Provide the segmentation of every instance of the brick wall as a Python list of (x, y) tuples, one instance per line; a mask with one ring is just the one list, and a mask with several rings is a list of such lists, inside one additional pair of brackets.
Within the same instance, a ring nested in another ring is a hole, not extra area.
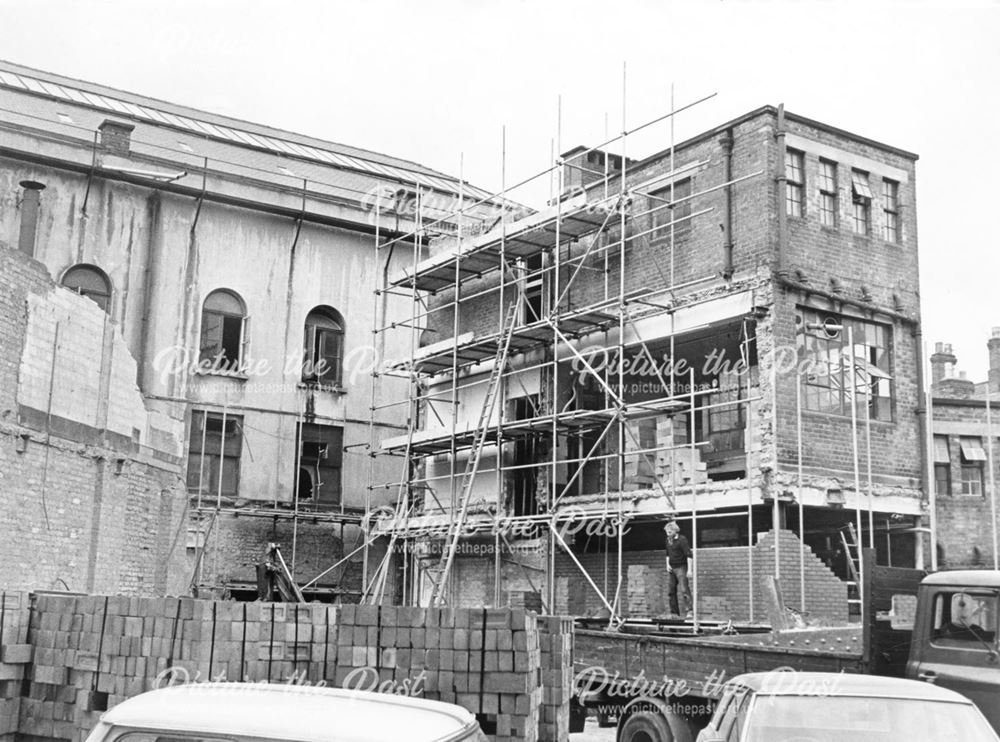
[[(748, 547), (699, 548), (697, 572), (700, 616), (704, 619), (750, 621), (749, 568)], [(622, 561), (627, 570), (621, 592), (627, 613), (638, 617), (664, 614), (667, 601), (663, 550), (626, 551)], [(805, 554), (806, 618), (829, 626), (847, 623), (847, 588), (807, 546)], [(569, 557), (561, 554), (556, 559), (557, 596), (555, 612), (581, 615), (606, 615), (606, 608)], [(779, 544), (781, 589), (786, 606), (800, 610), (800, 542), (795, 534), (782, 530)], [(767, 621), (760, 578), (774, 574), (773, 532), (761, 533), (753, 549), (754, 591), (754, 621), (761, 624)], [(608, 554), (606, 571), (604, 554), (576, 554), (594, 582), (613, 600), (617, 579), (616, 554)]]
[[(154, 416), (148, 412), (135, 385), (135, 367), (118, 330), (94, 302), (54, 285), (44, 267), (26, 255), (0, 244), (0, 502), (0, 520), (8, 537), (0, 545), (0, 583), (11, 589), (64, 589), (148, 595), (177, 591), (172, 565), (178, 566), (184, 555), (178, 547), (186, 501), (180, 483), (177, 439), (165, 433), (168, 449), (151, 447)], [(169, 426), (170, 420), (158, 416), (155, 424)], [(60, 337), (56, 344), (54, 324), (60, 321)]]
[[(962, 474), (963, 454), (961, 448), (961, 437), (969, 437), (980, 440), (985, 452), (988, 439), (985, 421), (986, 410), (984, 400), (963, 400), (936, 398), (934, 399), (933, 422), (933, 433), (947, 437), (950, 461), (951, 490), (936, 492), (937, 514), (937, 534), (939, 549), (939, 566), (948, 569), (993, 567), (993, 516), (989, 486), (989, 461), (981, 461), (982, 481), (982, 495), (962, 495)], [(996, 439), (1000, 432), (1000, 405), (994, 402), (992, 412), (994, 429), (993, 442), (994, 481), (1000, 480), (1000, 446)], [(1000, 518), (996, 525), (1000, 529)]]

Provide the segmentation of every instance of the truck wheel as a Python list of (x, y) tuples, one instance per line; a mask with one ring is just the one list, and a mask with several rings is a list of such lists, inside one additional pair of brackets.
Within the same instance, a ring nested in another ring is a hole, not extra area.
[(639, 711), (629, 715), (620, 728), (618, 736), (618, 742), (674, 742), (674, 737), (664, 718), (658, 713), (647, 711)]

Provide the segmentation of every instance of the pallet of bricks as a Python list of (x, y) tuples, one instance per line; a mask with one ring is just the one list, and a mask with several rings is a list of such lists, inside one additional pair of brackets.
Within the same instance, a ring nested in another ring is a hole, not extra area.
[(540, 742), (566, 742), (569, 738), (570, 716), (570, 701), (573, 691), (573, 618), (554, 616), (538, 616), (541, 669), (541, 685), (543, 689), (539, 714), (538, 735)]
[(138, 693), (171, 684), (213, 680), (318, 683), (334, 676), (330, 646), (336, 647), (336, 608), (322, 604), (294, 605), (168, 598), (141, 598), (117, 596), (75, 596), (38, 594), (32, 607), (28, 639), (35, 649), (26, 696), (21, 699), (20, 731), (22, 735), (82, 741), (103, 711)]
[(4, 742), (13, 742), (18, 731), (21, 693), (26, 671), (30, 664), (32, 655), (32, 648), (27, 642), (29, 597), (27, 593), (17, 592), (0, 592), (0, 739)]
[(361, 672), (370, 672), (384, 684), (391, 678), (393, 685), (381, 689), (415, 693), (430, 699), (457, 704), (476, 714), (484, 731), (498, 742), (518, 740), (537, 741), (543, 696), (541, 685), (541, 654), (537, 616), (520, 609), (463, 609), (341, 605), (341, 629), (338, 636), (336, 686), (354, 685)]
[(20, 661), (3, 690), (15, 699), (27, 672), (26, 692), (21, 699), (18, 731), (25, 736), (82, 741), (103, 711), (131, 696), (168, 684), (209, 680), (291, 682), (401, 693), (456, 703), (477, 715), (485, 731), (497, 740), (566, 740), (571, 672), (571, 626), (566, 619), (541, 618), (519, 609), (431, 609), (407, 607), (255, 603), (187, 599), (39, 594), (29, 609), (23, 600), (19, 632), (7, 655)]

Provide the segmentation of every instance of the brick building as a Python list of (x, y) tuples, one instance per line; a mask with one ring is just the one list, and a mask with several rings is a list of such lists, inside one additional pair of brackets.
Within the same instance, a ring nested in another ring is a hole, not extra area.
[(995, 510), (995, 485), (1000, 473), (997, 468), (1000, 451), (995, 440), (1000, 433), (1000, 328), (994, 328), (988, 342), (989, 372), (987, 381), (976, 383), (956, 369), (957, 359), (949, 343), (936, 343), (935, 352), (931, 355), (932, 431), (931, 453), (933, 460), (937, 542), (937, 563), (942, 569), (994, 567), (994, 537), (998, 522)]
[[(801, 532), (807, 548), (799, 563), (821, 560), (834, 575), (846, 580), (850, 568), (840, 547), (842, 530), (861, 519), (863, 543), (875, 543), (881, 562), (909, 566), (922, 557), (924, 412), (922, 404), (914, 154), (768, 105), (641, 160), (578, 146), (562, 156), (562, 195), (545, 211), (499, 225), (489, 233), (432, 247), (432, 257), (389, 278), (391, 288), (425, 293), (430, 308), (415, 315), (427, 323), (420, 350), (402, 367), (421, 378), (412, 401), (421, 414), (421, 429), (385, 442), (384, 449), (411, 460), (408, 518), (385, 526), (413, 547), (411, 597), (424, 602), (445, 591), (453, 602), (502, 602), (511, 592), (539, 592), (559, 612), (582, 590), (600, 610), (622, 612), (626, 596), (640, 593), (626, 574), (630, 565), (663, 564), (663, 520), (674, 517), (707, 560), (731, 559), (735, 575), (769, 529)], [(742, 614), (736, 594), (712, 594), (721, 581), (705, 579), (699, 605), (730, 605), (732, 615)]]
[[(366, 455), (371, 444), (404, 428), (394, 410), (382, 408), (372, 417), (371, 371), (378, 355), (397, 356), (410, 331), (387, 331), (373, 347), (371, 328), (409, 316), (408, 301), (390, 295), (372, 298), (377, 274), (400, 267), (402, 251), (376, 249), (376, 234), (388, 241), (409, 230), (418, 195), (424, 215), (449, 215), (460, 193), (479, 199), (487, 194), (414, 163), (6, 63), (0, 63), (0, 232), (3, 290), (1, 497), (6, 529), (0, 572), (5, 587), (181, 594), (196, 586), (252, 594), (257, 563), (269, 541), (279, 543), (301, 583), (311, 580), (360, 543), (362, 514), (391, 496), (368, 488), (372, 467), (380, 481), (395, 474)], [(324, 576), (316, 586), (327, 595), (356, 600), (364, 568), (357, 558)], [(495, 216), (490, 201), (466, 213), (465, 230)], [(403, 395), (405, 382), (387, 380), (378, 394)], [(440, 235), (458, 227), (446, 219), (434, 227)]]

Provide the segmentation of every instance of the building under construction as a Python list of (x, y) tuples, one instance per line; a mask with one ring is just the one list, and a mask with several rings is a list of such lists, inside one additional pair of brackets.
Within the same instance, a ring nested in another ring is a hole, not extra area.
[[(923, 563), (925, 451), (914, 173), (916, 155), (767, 105), (685, 141), (672, 142), (674, 111), (641, 127), (663, 132), (664, 150), (641, 158), (628, 150), (628, 134), (597, 146), (571, 149), (541, 175), (557, 183), (546, 209), (520, 217), (509, 209), (487, 230), (462, 227), (444, 238), (426, 233), (439, 219), (418, 215), (411, 263), (385, 276), (377, 294), (411, 299), (410, 356), (386, 361), (375, 384), (402, 376), (410, 379), (410, 398), (385, 402), (409, 419), (406, 433), (382, 440), (377, 454), (398, 459), (399, 477), (371, 487), (398, 493), (394, 512), (372, 520), (371, 538), (390, 543), (381, 567), (369, 576), (365, 599), (471, 606), (534, 600), (547, 612), (622, 617), (663, 613), (664, 522), (675, 519), (694, 548), (695, 619), (761, 619), (755, 576), (763, 569), (779, 574), (786, 604), (820, 618), (847, 619), (847, 580), (858, 581), (857, 544), (875, 547), (880, 563), (907, 566)], [(375, 236), (378, 251), (409, 247), (402, 237)], [(397, 322), (377, 321), (376, 333), (400, 330)], [(515, 188), (496, 196), (517, 200)], [(467, 195), (463, 209), (480, 203)]]

